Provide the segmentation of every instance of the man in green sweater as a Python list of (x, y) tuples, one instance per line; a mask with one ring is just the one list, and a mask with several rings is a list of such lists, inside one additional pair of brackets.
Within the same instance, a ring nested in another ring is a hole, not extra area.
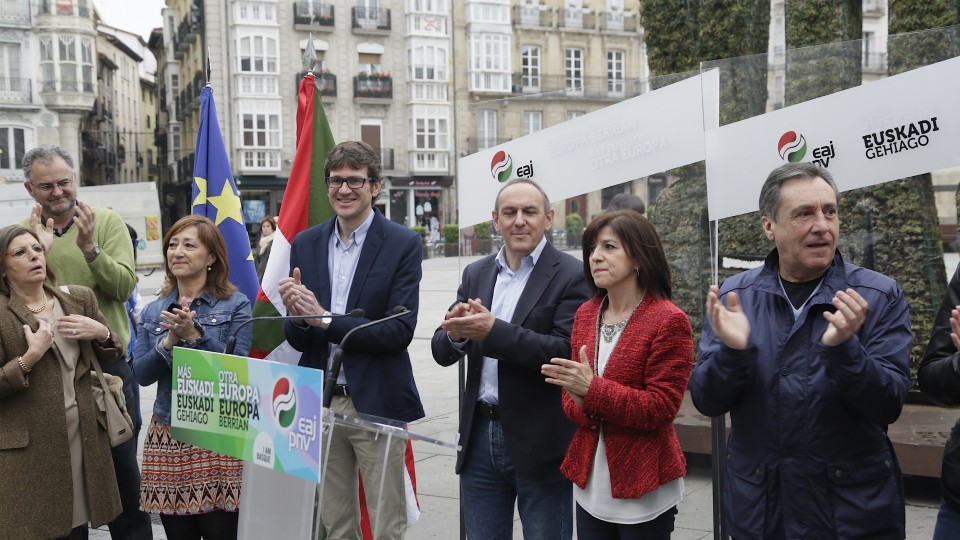
[[(130, 331), (125, 304), (136, 282), (133, 248), (126, 226), (120, 217), (110, 209), (95, 209), (77, 199), (78, 180), (73, 160), (68, 152), (57, 146), (40, 146), (29, 151), (23, 158), (24, 186), (37, 203), (30, 217), (20, 223), (36, 231), (46, 249), (47, 267), (53, 271), (59, 285), (82, 285), (91, 288), (97, 297), (99, 308), (124, 350), (130, 339)], [(136, 456), (138, 440), (134, 438), (112, 449), (119, 489), (124, 512), (109, 525), (112, 539), (152, 539), (152, 528), (148, 515), (139, 509), (140, 474)], [(134, 413), (135, 381), (127, 362), (113, 362), (103, 366), (105, 370), (122, 378), (129, 412)], [(140, 426), (140, 418), (134, 418), (135, 425)]]

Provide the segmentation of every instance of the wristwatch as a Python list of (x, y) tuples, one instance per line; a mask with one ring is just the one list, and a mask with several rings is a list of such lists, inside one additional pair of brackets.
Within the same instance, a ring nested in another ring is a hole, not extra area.
[(332, 313), (329, 311), (324, 311), (320, 320), (320, 328), (324, 330), (328, 329), (332, 321)]
[(101, 249), (99, 245), (95, 244), (91, 254), (84, 252), (83, 254), (85, 259), (87, 263), (91, 263), (96, 260), (96, 258), (101, 254)]

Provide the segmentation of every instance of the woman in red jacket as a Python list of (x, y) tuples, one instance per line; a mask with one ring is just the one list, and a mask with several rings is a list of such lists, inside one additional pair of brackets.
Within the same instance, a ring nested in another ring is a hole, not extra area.
[(677, 504), (682, 500), (686, 463), (673, 426), (693, 364), (692, 330), (687, 316), (671, 302), (671, 276), (658, 235), (645, 217), (629, 209), (600, 215), (583, 233), (584, 274), (596, 296), (581, 306), (576, 314), (571, 339), (573, 360), (555, 358), (541, 367), (548, 383), (564, 386), (563, 405), (566, 414), (579, 426), (560, 470), (574, 483), (574, 494), (577, 505), (577, 535), (580, 540), (616, 538), (667, 539), (673, 530)]

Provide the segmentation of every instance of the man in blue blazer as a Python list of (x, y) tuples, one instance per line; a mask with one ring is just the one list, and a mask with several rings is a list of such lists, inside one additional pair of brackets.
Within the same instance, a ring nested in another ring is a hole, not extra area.
[(571, 357), (570, 333), (575, 311), (589, 296), (580, 261), (554, 248), (544, 237), (554, 218), (546, 193), (533, 180), (513, 180), (499, 191), (493, 213), (494, 224), (505, 240), (501, 251), (468, 265), (453, 305), (432, 339), (432, 355), (440, 365), (449, 366), (468, 356), (467, 381), (460, 414), (459, 441), (463, 449), (458, 454), (456, 470), (460, 475), (463, 516), (468, 538), (498, 539), (512, 537), (515, 500), (519, 509), (525, 539), (569, 540), (572, 536), (572, 485), (558, 470), (575, 429), (562, 410), (560, 388), (546, 383), (539, 369), (553, 357)]
[[(353, 415), (360, 413), (408, 422), (425, 416), (415, 383), (407, 348), (413, 337), (418, 308), (422, 255), (420, 235), (387, 219), (372, 207), (382, 188), (382, 171), (378, 153), (366, 143), (352, 141), (339, 144), (327, 155), (324, 170), (329, 200), (337, 217), (298, 233), (292, 245), (290, 264), (292, 275), (279, 281), (280, 296), (290, 315), (343, 314), (358, 308), (365, 312), (363, 317), (327, 317), (286, 322), (285, 335), (289, 343), (302, 353), (300, 365), (327, 370), (345, 333), (364, 323), (387, 316), (399, 305), (413, 312), (353, 335), (344, 351), (331, 410)], [(361, 473), (372, 523), (377, 538), (402, 538), (407, 525), (404, 492), (404, 440), (394, 440), (384, 464), (385, 439), (360, 430), (341, 428), (333, 430), (325, 473), (321, 514), (328, 538), (361, 538), (359, 516), (357, 470)], [(381, 472), (386, 469), (381, 500), (372, 495), (380, 493)]]

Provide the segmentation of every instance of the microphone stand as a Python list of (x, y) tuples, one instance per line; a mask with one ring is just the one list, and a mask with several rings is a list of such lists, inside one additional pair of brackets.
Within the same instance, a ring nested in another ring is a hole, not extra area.
[(285, 320), (301, 320), (323, 318), (354, 317), (363, 317), (366, 312), (362, 309), (358, 308), (344, 314), (331, 314), (325, 315), (321, 314), (301, 315), (273, 316), (253, 317), (241, 323), (233, 334), (229, 336), (224, 348), (223, 354), (232, 354), (235, 348), (237, 336), (243, 327), (256, 321)]
[(350, 337), (359, 330), (371, 327), (402, 316), (412, 312), (403, 306), (397, 306), (393, 309), (394, 313), (381, 319), (375, 320), (365, 323), (353, 328), (347, 332), (341, 340), (339, 347), (334, 354), (331, 366), (325, 378), (322, 405), (325, 408), (329, 408), (332, 402), (334, 387), (341, 371), (342, 359), (345, 347)]

